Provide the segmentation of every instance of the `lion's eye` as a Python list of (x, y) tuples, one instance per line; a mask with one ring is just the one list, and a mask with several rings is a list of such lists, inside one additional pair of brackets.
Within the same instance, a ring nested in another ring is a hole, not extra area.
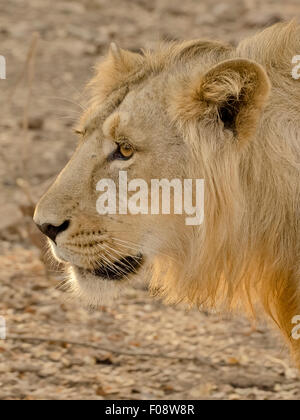
[(135, 149), (128, 143), (124, 143), (116, 143), (117, 145), (117, 149), (108, 156), (108, 160), (110, 161), (119, 160), (130, 160), (134, 154), (135, 153)]
[(126, 143), (122, 144), (121, 143), (118, 147), (118, 151), (121, 159), (124, 158), (122, 159), (128, 160), (132, 157), (134, 153), (134, 149), (133, 148), (130, 144)]

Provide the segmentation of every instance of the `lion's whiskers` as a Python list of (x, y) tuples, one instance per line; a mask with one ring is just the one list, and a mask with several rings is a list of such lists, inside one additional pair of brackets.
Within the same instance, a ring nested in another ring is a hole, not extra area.
[[(126, 272), (124, 271), (119, 267), (117, 267), (115, 266), (113, 261), (109, 259), (109, 258), (113, 258), (113, 256), (108, 250), (104, 248), (102, 244), (96, 244), (96, 246), (97, 248), (102, 250), (103, 251), (108, 255), (108, 259), (105, 255), (100, 256), (107, 262), (110, 267), (110, 268), (115, 274), (119, 275), (121, 274), (129, 280), (127, 276), (126, 277)], [(107, 273), (106, 267), (104, 264), (103, 267)]]
[(87, 109), (87, 107), (78, 102), (76, 102), (68, 98), (65, 98), (57, 96), (47, 96), (46, 98), (51, 100), (58, 100), (66, 102), (76, 106), (80, 108), (81, 111), (86, 111)]
[[(112, 251), (119, 255), (122, 259), (126, 258), (126, 254), (125, 253), (123, 254), (115, 249), (111, 248), (108, 244), (103, 244), (104, 246), (109, 248)], [(128, 265), (134, 270), (135, 270), (135, 268), (130, 262), (124, 263), (121, 261), (119, 261), (119, 264), (121, 264), (125, 266), (125, 268), (127, 264)], [(131, 257), (134, 261), (140, 265), (142, 265), (141, 264), (138, 258), (134, 256), (131, 256)]]
[[(118, 239), (120, 238), (111, 237), (111, 239), (118, 243), (119, 246), (127, 247), (129, 249), (135, 250), (140, 252), (141, 251), (141, 247), (135, 243), (131, 241), (127, 240), (126, 241), (124, 240)], [(152, 248), (147, 245), (142, 245), (142, 248), (149, 251), (150, 252), (158, 253), (159, 251), (159, 255), (164, 256), (171, 259), (175, 260), (174, 257), (173, 257), (154, 248)]]

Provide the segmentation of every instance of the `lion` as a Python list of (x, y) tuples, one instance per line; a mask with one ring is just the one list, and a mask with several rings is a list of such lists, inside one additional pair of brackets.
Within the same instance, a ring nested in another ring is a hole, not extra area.
[[(96, 306), (117, 295), (126, 284), (139, 278), (149, 281), (151, 290), (169, 303), (183, 302), (203, 308), (231, 311), (242, 311), (255, 316), (262, 308), (279, 328), (290, 345), (296, 363), (300, 368), (300, 343), (292, 332), (295, 320), (300, 319), (300, 193), (300, 81), (292, 77), (293, 57), (300, 53), (300, 26), (295, 22), (277, 24), (243, 41), (236, 47), (219, 42), (200, 40), (161, 43), (156, 50), (144, 50), (139, 53), (123, 50), (113, 43), (89, 85), (91, 100), (78, 125), (79, 143), (73, 157), (37, 205), (34, 220), (41, 231), (49, 237), (54, 256), (69, 267), (71, 290), (88, 305)], [(96, 204), (99, 193), (96, 187), (100, 179), (110, 179), (117, 183), (121, 172), (127, 171), (128, 180), (142, 179), (149, 183), (154, 179), (203, 179), (205, 183), (204, 224), (187, 227), (182, 214), (116, 214), (98, 215)]]

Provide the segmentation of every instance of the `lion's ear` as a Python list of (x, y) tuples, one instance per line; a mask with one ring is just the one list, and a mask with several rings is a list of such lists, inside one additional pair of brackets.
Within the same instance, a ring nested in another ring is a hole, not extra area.
[(113, 63), (115, 68), (123, 73), (126, 72), (128, 73), (132, 71), (137, 67), (142, 65), (144, 59), (142, 55), (131, 51), (122, 49), (114, 42), (111, 42), (109, 50), (109, 57)]
[(93, 100), (91, 101), (97, 106), (114, 91), (122, 85), (126, 85), (130, 79), (130, 75), (134, 74), (143, 68), (144, 58), (142, 54), (140, 54), (126, 50), (121, 49), (117, 44), (112, 43), (107, 56), (100, 63), (96, 68), (95, 76), (92, 79), (88, 85), (88, 87), (91, 91)]
[(263, 68), (255, 62), (244, 59), (235, 59), (231, 60), (227, 60), (213, 67), (205, 75), (196, 75), (190, 82), (189, 87), (184, 94), (185, 98), (181, 97), (180, 103), (187, 106), (186, 110), (189, 117), (200, 119), (208, 117), (218, 121), (224, 128), (232, 131), (236, 137), (241, 140), (245, 140), (252, 136), (256, 129), (259, 117), (268, 97), (270, 90), (270, 83), (267, 75)]
[(232, 130), (240, 139), (246, 139), (252, 135), (256, 128), (259, 116), (269, 94), (270, 89), (270, 85), (268, 77), (262, 67), (255, 62), (243, 59), (235, 59), (226, 61), (214, 67), (203, 77), (201, 85), (201, 92), (202, 100), (206, 102), (208, 107), (212, 107), (211, 112), (218, 112), (219, 118), (223, 123), (225, 128)]

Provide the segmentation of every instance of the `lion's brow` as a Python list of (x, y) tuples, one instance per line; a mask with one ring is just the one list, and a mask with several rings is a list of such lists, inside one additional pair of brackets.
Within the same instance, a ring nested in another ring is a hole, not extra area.
[(91, 114), (88, 118), (83, 125), (82, 131), (86, 134), (91, 134), (101, 126), (102, 127), (106, 121), (120, 106), (126, 97), (129, 91), (128, 89), (124, 90), (120, 88), (119, 90), (112, 92), (106, 99), (103, 103), (99, 104), (95, 103), (91, 104), (90, 110), (86, 112), (88, 112)]

